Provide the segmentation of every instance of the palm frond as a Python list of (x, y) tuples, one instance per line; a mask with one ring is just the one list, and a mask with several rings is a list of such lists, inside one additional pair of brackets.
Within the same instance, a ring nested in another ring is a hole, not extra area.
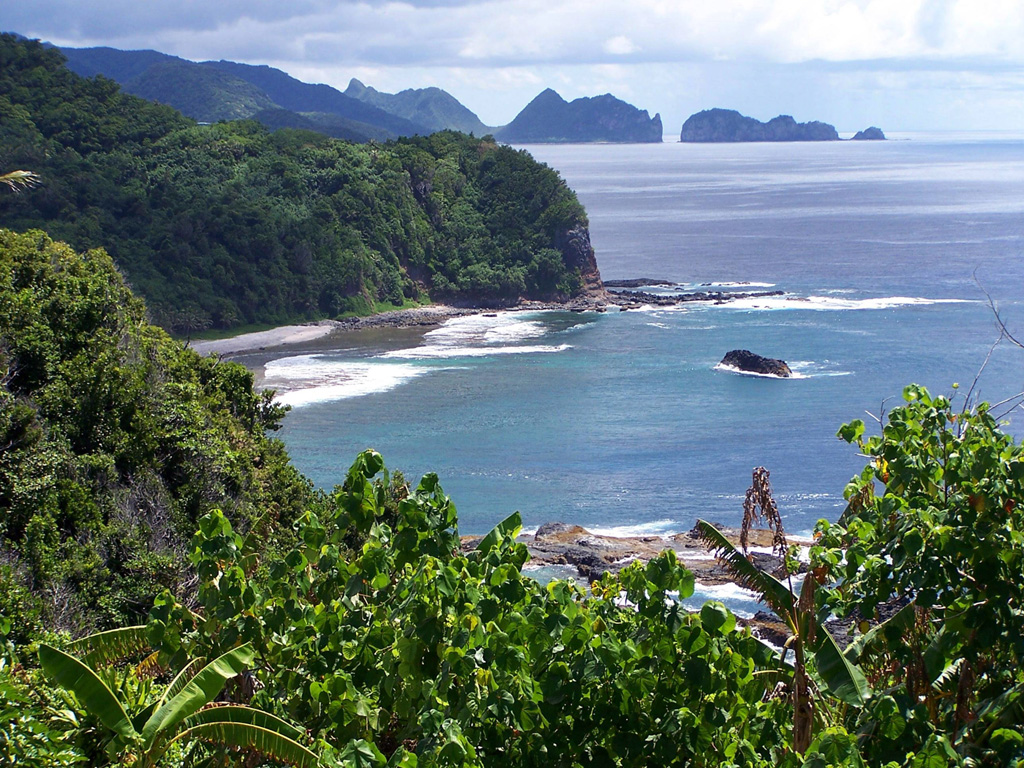
[(124, 707), (113, 693), (91, 668), (75, 657), (43, 643), (39, 649), (40, 663), (45, 674), (64, 688), (74, 693), (85, 710), (93, 714), (108, 728), (126, 740), (133, 738), (136, 732)]
[(759, 569), (719, 531), (709, 523), (703, 520), (698, 520), (695, 527), (698, 537), (731, 572), (739, 585), (756, 593), (782, 619), (790, 625), (791, 630), (795, 629), (792, 625), (795, 613), (795, 597), (787, 586), (769, 574)]
[(146, 749), (150, 749), (160, 736), (213, 700), (223, 688), (227, 680), (242, 672), (255, 656), (250, 645), (246, 644), (235, 648), (212, 661), (202, 669), (172, 698), (156, 710), (143, 729), (142, 735)]
[(33, 187), (37, 185), (41, 182), (41, 177), (37, 174), (31, 171), (21, 170), (16, 170), (0, 175), (0, 184), (6, 185), (10, 189), (16, 193)]
[(220, 722), (244, 723), (276, 732), (285, 737), (297, 741), (302, 739), (305, 735), (303, 731), (288, 722), (269, 713), (249, 706), (230, 704), (210, 704), (185, 720), (183, 725), (188, 728), (204, 724)]

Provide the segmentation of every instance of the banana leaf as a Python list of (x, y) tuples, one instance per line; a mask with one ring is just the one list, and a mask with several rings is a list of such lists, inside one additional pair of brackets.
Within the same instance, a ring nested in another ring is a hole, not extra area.
[(254, 652), (250, 645), (246, 644), (224, 654), (208, 664), (201, 670), (175, 695), (155, 711), (144, 727), (142, 734), (145, 749), (150, 750), (161, 735), (167, 733), (183, 720), (214, 700), (223, 688), (227, 680), (241, 673), (254, 657)]
[(39, 659), (45, 674), (54, 681), (66, 689), (74, 693), (85, 710), (96, 716), (104, 725), (126, 741), (130, 740), (137, 735), (129, 717), (122, 704), (91, 668), (75, 657), (43, 643), (39, 649)]

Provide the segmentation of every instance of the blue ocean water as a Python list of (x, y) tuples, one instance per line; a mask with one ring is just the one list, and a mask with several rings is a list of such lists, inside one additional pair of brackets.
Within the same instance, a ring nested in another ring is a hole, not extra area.
[[(1024, 390), (1024, 352), (1003, 342), (989, 354), (998, 334), (981, 282), (1011, 328), (1024, 335), (1024, 138), (916, 135), (882, 143), (532, 146), (526, 150), (561, 172), (587, 208), (599, 265), (605, 278), (658, 277), (686, 285), (752, 283), (785, 291), (783, 298), (600, 314), (513, 313), (455, 319), (435, 331), (369, 331), (248, 359), (293, 407), (280, 432), (298, 468), (324, 488), (339, 483), (358, 450), (373, 446), (411, 479), (434, 470), (459, 509), (462, 533), (483, 533), (513, 510), (520, 510), (527, 528), (558, 519), (606, 533), (687, 531), (697, 517), (736, 524), (753, 466), (766, 465), (789, 532), (809, 532), (818, 518), (841, 513), (843, 486), (864, 464), (854, 449), (834, 437), (841, 423), (894, 407), (905, 384), (916, 381), (940, 393), (965, 392), (989, 357), (974, 392), (992, 402)], [(737, 347), (788, 360), (800, 377), (773, 381), (715, 369), (724, 353)], [(1009, 413), (1009, 430), (1024, 423)]]

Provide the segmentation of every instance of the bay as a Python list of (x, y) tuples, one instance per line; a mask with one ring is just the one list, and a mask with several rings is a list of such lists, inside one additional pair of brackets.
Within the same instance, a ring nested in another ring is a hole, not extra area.
[[(898, 406), (901, 389), (911, 381), (963, 397), (988, 358), (973, 394), (997, 402), (1024, 389), (1024, 352), (1005, 342), (991, 349), (999, 336), (983, 285), (1010, 328), (1024, 338), (1024, 139), (1018, 136), (918, 134), (885, 142), (707, 145), (544, 145), (524, 149), (561, 172), (588, 210), (597, 261), (605, 278), (662, 277), (686, 285), (751, 283), (782, 290), (786, 296), (727, 304), (598, 314), (515, 313), (459, 318), (428, 334), (413, 330), (360, 332), (282, 352), (242, 357), (293, 405), (280, 434), (299, 469), (326, 489), (340, 482), (357, 451), (372, 446), (411, 479), (435, 471), (459, 509), (462, 533), (484, 533), (512, 510), (521, 510), (527, 528), (558, 519), (608, 533), (688, 531), (697, 517), (736, 524), (753, 466), (767, 466), (788, 531), (808, 533), (819, 517), (835, 518), (843, 509), (842, 487), (864, 464), (854, 449), (834, 437), (841, 423)], [(714, 368), (724, 353), (736, 347), (788, 360), (799, 377), (784, 381), (741, 376)], [(1024, 422), (1008, 413), (1008, 430)]]

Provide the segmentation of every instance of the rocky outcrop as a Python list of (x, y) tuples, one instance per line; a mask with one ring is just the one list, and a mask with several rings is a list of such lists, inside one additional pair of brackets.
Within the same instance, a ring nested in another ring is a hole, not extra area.
[(677, 284), (670, 280), (650, 278), (634, 278), (630, 279), (608, 280), (604, 282), (605, 288), (628, 288), (630, 289), (643, 287), (664, 286), (673, 286)]
[(588, 228), (582, 225), (578, 225), (563, 232), (556, 238), (555, 245), (561, 251), (564, 263), (571, 270), (578, 269), (583, 281), (582, 296), (598, 297), (604, 300), (607, 293), (599, 271), (594, 250), (592, 246)]
[(609, 94), (567, 102), (556, 92), (549, 88), (542, 92), (521, 111), (511, 123), (495, 131), (495, 136), (502, 141), (517, 143), (561, 143), (584, 142), (636, 143), (661, 143), (663, 130), (660, 114), (651, 118), (646, 110), (641, 110)]
[(730, 350), (723, 358), (720, 365), (735, 369), (744, 372), (783, 378), (788, 378), (792, 376), (792, 371), (784, 360), (763, 357), (747, 350)]
[(619, 306), (622, 310), (635, 309), (645, 305), (654, 306), (672, 306), (680, 304), (695, 302), (708, 302), (716, 304), (724, 304), (735, 300), (753, 298), (759, 298), (784, 295), (784, 291), (778, 290), (751, 292), (707, 291), (695, 291), (667, 294), (656, 294), (640, 291), (621, 289), (607, 292), (608, 301)]
[(873, 126), (858, 132), (852, 137), (852, 140), (887, 140), (882, 130)]
[(840, 140), (837, 132), (833, 125), (816, 121), (798, 123), (789, 115), (780, 115), (765, 123), (731, 110), (716, 108), (703, 111), (690, 116), (683, 125), (680, 136), (680, 142), (710, 143), (721, 142), (775, 142)]

